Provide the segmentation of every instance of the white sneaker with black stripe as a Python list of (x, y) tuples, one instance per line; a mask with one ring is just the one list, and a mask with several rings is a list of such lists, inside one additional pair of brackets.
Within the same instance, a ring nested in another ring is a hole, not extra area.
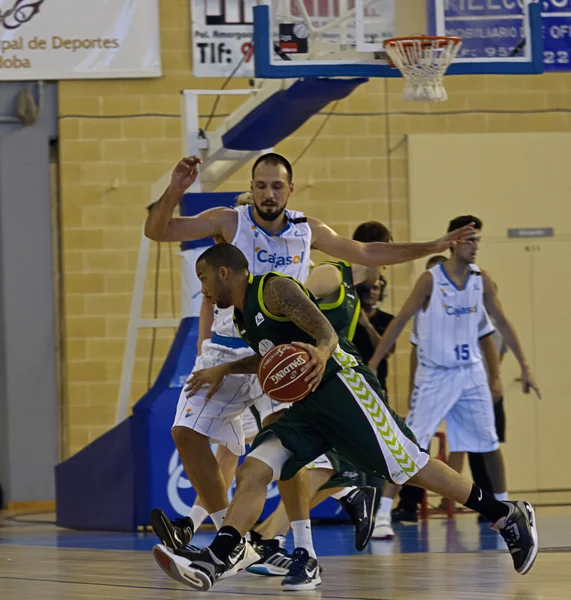
[(239, 572), (247, 568), (254, 563), (260, 561), (260, 554), (255, 550), (250, 542), (249, 543), (244, 537), (241, 542), (236, 547), (226, 562), (226, 570), (220, 575), (219, 579), (223, 580), (233, 576)]
[(299, 591), (314, 590), (322, 583), (320, 575), (321, 569), (317, 560), (309, 555), (305, 548), (296, 548), (292, 555), (292, 563), (288, 573), (284, 578), (282, 582), (282, 588), (287, 591)]
[(292, 563), (292, 557), (288, 555), (286, 551), (280, 545), (277, 539), (263, 540), (254, 545), (256, 552), (262, 557), (259, 561), (249, 566), (246, 570), (250, 573), (268, 576), (283, 576), (287, 575)]

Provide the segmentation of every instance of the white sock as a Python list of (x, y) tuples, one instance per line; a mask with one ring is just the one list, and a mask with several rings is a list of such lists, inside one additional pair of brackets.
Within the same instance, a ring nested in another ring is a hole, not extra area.
[(352, 492), (358, 488), (355, 486), (350, 486), (352, 487), (347, 487), (340, 491), (333, 494), (331, 494), (331, 497), (337, 499), (335, 500), (340, 500), (345, 497), (349, 495)]
[(224, 509), (218, 511), (214, 513), (210, 514), (210, 516), (218, 531), (222, 526), (223, 524), (223, 521), (227, 512), (228, 508), (224, 508)]
[(284, 535), (277, 535), (273, 538), (278, 541), (279, 545), (279, 547), (283, 549), (285, 548), (286, 540), (286, 536)]
[(194, 529), (195, 534), (201, 525), (208, 516), (208, 511), (203, 507), (198, 505), (194, 505), (191, 509), (189, 514), (189, 518), (193, 521)]
[(393, 503), (393, 499), (386, 497), (381, 497), (379, 508), (377, 512), (377, 518), (388, 518), (390, 520)]
[(502, 492), (504, 493), (500, 493), (494, 494), (495, 499), (499, 501), (507, 501), (508, 499), (508, 492)]
[(294, 543), (294, 548), (302, 548), (306, 549), (309, 555), (314, 558), (317, 558), (313, 545), (312, 537), (311, 524), (310, 520), (291, 521), (291, 528), (293, 533)]

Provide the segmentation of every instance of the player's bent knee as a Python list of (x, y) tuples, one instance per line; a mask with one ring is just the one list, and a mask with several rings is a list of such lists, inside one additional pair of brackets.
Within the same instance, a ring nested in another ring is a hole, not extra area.
[(258, 461), (265, 464), (271, 470), (271, 478), (267, 484), (279, 479), (283, 466), (292, 455), (292, 453), (284, 447), (278, 437), (274, 435), (269, 435), (250, 453), (243, 465), (244, 467), (252, 459), (258, 459), (254, 463)]
[(258, 460), (247, 457), (243, 464), (238, 469), (236, 473), (236, 483), (237, 487), (244, 485), (251, 486), (255, 484), (266, 486), (272, 482), (273, 472), (271, 468), (266, 464)]

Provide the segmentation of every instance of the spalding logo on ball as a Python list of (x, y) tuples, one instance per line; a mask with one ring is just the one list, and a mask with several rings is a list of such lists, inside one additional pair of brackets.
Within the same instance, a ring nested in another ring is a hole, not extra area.
[(302, 348), (289, 344), (282, 344), (267, 351), (260, 362), (258, 369), (258, 376), (263, 392), (274, 400), (287, 403), (299, 401), (310, 393), (311, 388), (304, 380), (307, 374), (301, 370), (311, 359), (310, 355)]

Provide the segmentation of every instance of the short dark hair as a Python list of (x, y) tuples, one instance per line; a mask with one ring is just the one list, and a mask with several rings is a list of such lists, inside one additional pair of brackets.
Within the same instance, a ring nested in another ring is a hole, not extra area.
[(446, 261), (447, 257), (443, 255), (434, 255), (428, 259), (426, 263), (425, 268), (427, 270), (438, 264), (440, 264)]
[(225, 267), (233, 271), (246, 270), (250, 269), (245, 255), (237, 247), (227, 243), (220, 243), (210, 247), (198, 257), (197, 264), (201, 261), (216, 268)]
[(463, 215), (465, 216), (460, 216), (450, 221), (447, 231), (448, 233), (465, 226), (471, 224), (469, 223), (474, 223), (474, 228), (477, 230), (481, 230), (483, 227), (483, 223), (479, 218), (472, 215)]
[(392, 241), (392, 236), (388, 228), (378, 221), (369, 221), (363, 223), (358, 226), (353, 234), (353, 240), (365, 243), (374, 242), (388, 242)]
[(272, 165), (282, 165), (286, 169), (288, 176), (288, 183), (292, 183), (293, 177), (293, 170), (291, 165), (289, 161), (283, 156), (279, 154), (275, 153), (268, 153), (259, 157), (254, 163), (252, 170), (252, 179), (254, 179), (254, 174), (256, 169), (258, 165), (262, 163), (266, 163)]

